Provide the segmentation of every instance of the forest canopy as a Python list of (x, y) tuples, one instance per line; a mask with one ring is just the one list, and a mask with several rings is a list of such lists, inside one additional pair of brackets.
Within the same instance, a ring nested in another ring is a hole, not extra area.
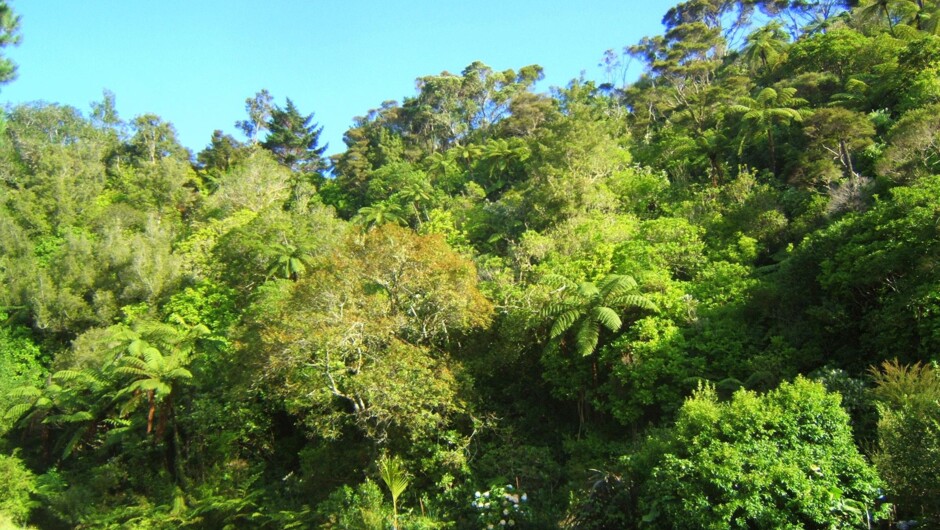
[[(534, 89), (544, 72), (537, 64), (499, 71), (481, 63), (418, 78), (415, 93), (363, 113), (344, 134), (345, 149), (327, 158), (314, 111), (263, 89), (245, 100), (244, 142), (219, 128), (196, 155), (180, 145), (173, 125), (155, 114), (121, 117), (110, 91), (86, 111), (50, 102), (6, 107), (0, 126), (0, 528), (500, 528), (885, 528), (940, 525), (940, 77), (940, 3), (928, 0), (687, 0), (664, 14), (664, 32), (603, 55), (607, 84), (580, 78), (546, 93)], [(18, 17), (0, 1), (0, 50), (19, 41)], [(618, 82), (631, 59), (646, 66), (638, 81)], [(12, 82), (16, 69), (0, 54), (0, 82)]]

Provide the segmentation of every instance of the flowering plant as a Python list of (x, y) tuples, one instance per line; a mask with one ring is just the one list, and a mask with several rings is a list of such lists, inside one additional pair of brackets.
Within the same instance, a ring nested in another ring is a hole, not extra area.
[(484, 492), (475, 492), (471, 505), (475, 508), (478, 514), (478, 518), (483, 528), (490, 530), (516, 526), (520, 522), (528, 517), (527, 494), (517, 490), (510, 484), (494, 486), (489, 490)]

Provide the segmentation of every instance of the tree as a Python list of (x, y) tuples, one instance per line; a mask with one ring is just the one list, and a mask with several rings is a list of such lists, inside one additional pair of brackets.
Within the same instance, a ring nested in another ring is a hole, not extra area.
[[(576, 285), (561, 276), (552, 276), (546, 279), (547, 284), (561, 285), (552, 295), (553, 300), (541, 311), (542, 318), (551, 318), (550, 340), (542, 361), (548, 364), (560, 363), (563, 370), (571, 380), (575, 380), (573, 370), (583, 362), (579, 359), (590, 357), (590, 373), (582, 375), (581, 381), (569, 386), (568, 392), (576, 391), (580, 426), (585, 424), (589, 401), (588, 391), (599, 386), (601, 376), (596, 351), (601, 337), (602, 327), (612, 333), (618, 333), (624, 325), (621, 316), (627, 309), (636, 308), (652, 311), (656, 310), (655, 304), (638, 292), (636, 280), (629, 276), (610, 274), (597, 283), (586, 281)], [(566, 349), (565, 336), (574, 333), (573, 350), (579, 357), (574, 359), (552, 358)]]
[(235, 125), (245, 134), (248, 139), (249, 143), (256, 143), (258, 135), (264, 130), (268, 129), (268, 125), (273, 108), (273, 98), (266, 89), (262, 89), (252, 98), (246, 98), (245, 103), (245, 108), (249, 119), (237, 121)]
[(733, 112), (742, 114), (742, 120), (745, 126), (746, 134), (742, 138), (739, 151), (743, 150), (744, 140), (756, 132), (762, 132), (766, 134), (770, 153), (772, 172), (777, 173), (776, 143), (774, 133), (774, 129), (777, 124), (787, 125), (793, 122), (802, 122), (803, 114), (797, 109), (801, 106), (807, 104), (806, 100), (796, 97), (796, 89), (787, 87), (779, 90), (767, 87), (761, 90), (754, 99), (746, 98), (736, 105), (732, 105), (729, 109)]
[(267, 125), (269, 132), (261, 146), (273, 153), (278, 162), (296, 172), (307, 173), (316, 173), (326, 168), (326, 163), (322, 156), (328, 146), (319, 147), (319, 139), (322, 129), (313, 120), (314, 114), (303, 116), (289, 97), (284, 108), (276, 106), (272, 109)]
[(609, 275), (597, 283), (585, 282), (575, 285), (560, 277), (553, 277), (546, 281), (561, 284), (558, 294), (562, 296), (560, 301), (551, 302), (543, 311), (543, 315), (553, 319), (549, 336), (553, 341), (573, 330), (575, 334), (574, 349), (582, 358), (591, 355), (597, 347), (600, 337), (602, 326), (615, 334), (623, 325), (620, 315), (626, 308), (638, 308), (653, 311), (657, 308), (645, 297), (637, 292), (637, 283), (631, 276)]
[(169, 123), (162, 120), (159, 116), (152, 114), (144, 114), (134, 118), (131, 124), (135, 132), (130, 141), (130, 149), (138, 159), (153, 165), (159, 160), (169, 157), (174, 157), (184, 160), (189, 160), (189, 153), (178, 142), (175, 128)]
[(224, 133), (220, 130), (215, 130), (208, 146), (202, 151), (198, 153), (197, 160), (204, 170), (210, 173), (213, 177), (218, 178), (220, 174), (226, 172), (236, 164), (244, 160), (248, 155), (246, 151), (241, 144), (230, 135)]
[(874, 468), (868, 464), (855, 446), (847, 414), (840, 406), (841, 396), (826, 391), (822, 384), (799, 377), (763, 395), (743, 390), (736, 392), (730, 402), (720, 402), (713, 387), (701, 387), (683, 406), (672, 432), (672, 438), (643, 488), (641, 504), (647, 512), (643, 520), (653, 529), (697, 529), (870, 528), (873, 521), (885, 514), (875, 505), (881, 483)]
[(895, 35), (895, 27), (899, 22), (909, 20), (918, 11), (917, 4), (910, 0), (862, 0), (857, 8), (857, 15), (864, 20), (883, 20), (887, 23), (890, 34)]
[(789, 44), (789, 38), (779, 22), (774, 21), (754, 31), (746, 38), (746, 42), (742, 52), (742, 58), (752, 71), (766, 70), (775, 66), (782, 54)]
[[(10, 7), (5, 0), (0, 3), (0, 49), (13, 45), (14, 46), (18, 45), (21, 40), (19, 29), (20, 18)], [(16, 66), (14, 62), (8, 58), (0, 55), (0, 84), (10, 83), (16, 76)]]
[[(122, 410), (122, 416), (134, 409), (140, 396), (146, 399), (147, 411), (146, 434), (154, 433), (154, 421), (158, 420), (155, 436), (162, 438), (168, 421), (173, 420), (173, 392), (175, 387), (192, 378), (192, 374), (186, 367), (190, 361), (189, 355), (193, 347), (192, 342), (200, 335), (209, 331), (202, 327), (183, 334), (173, 326), (162, 324), (150, 324), (143, 327), (143, 334), (130, 330), (124, 332), (129, 340), (126, 354), (119, 357), (114, 372), (128, 378), (123, 388), (118, 391), (116, 399), (125, 401)], [(157, 418), (158, 408), (160, 413)]]
[(265, 354), (262, 379), (284, 398), (289, 407), (320, 436), (339, 437), (350, 424), (359, 428), (368, 438), (381, 443), (404, 436), (411, 440), (447, 425), (462, 408), (446, 353), (460, 336), (487, 323), (493, 308), (477, 289), (477, 274), (472, 262), (450, 250), (439, 235), (417, 236), (407, 229), (387, 223), (365, 233), (350, 234), (342, 245), (308, 265), (307, 273), (294, 282), (276, 282), (258, 296), (270, 295), (274, 300), (264, 305), (269, 310), (257, 315), (261, 343), (257, 349)]
[(820, 159), (837, 162), (840, 173), (848, 179), (851, 185), (856, 185), (860, 176), (856, 167), (855, 159), (860, 151), (873, 144), (875, 129), (870, 120), (861, 113), (838, 107), (831, 107), (817, 110), (805, 120), (803, 131), (812, 141), (809, 150)]
[(940, 451), (940, 375), (934, 365), (918, 363), (904, 366), (894, 360), (883, 362), (880, 367), (871, 367), (870, 371), (875, 383), (874, 394), (878, 403), (878, 450), (872, 458), (888, 485), (892, 501), (897, 505), (898, 517), (920, 519), (928, 525), (940, 524), (940, 460), (936, 457)]
[(887, 148), (876, 166), (879, 172), (901, 183), (913, 182), (926, 176), (940, 173), (940, 102), (905, 113), (888, 133)]

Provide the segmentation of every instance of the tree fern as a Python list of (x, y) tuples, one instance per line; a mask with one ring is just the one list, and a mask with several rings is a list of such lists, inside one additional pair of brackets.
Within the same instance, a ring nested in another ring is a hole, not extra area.
[(656, 306), (646, 297), (637, 292), (638, 283), (631, 276), (611, 274), (605, 277), (598, 282), (582, 282), (576, 286), (567, 279), (556, 275), (548, 276), (542, 281), (548, 286), (557, 286), (563, 298), (548, 303), (540, 313), (543, 318), (551, 318), (549, 337), (553, 342), (570, 331), (575, 333), (575, 349), (581, 356), (588, 356), (595, 350), (600, 340), (601, 326), (613, 333), (620, 331), (623, 325), (622, 312), (631, 307), (653, 311), (657, 310)]

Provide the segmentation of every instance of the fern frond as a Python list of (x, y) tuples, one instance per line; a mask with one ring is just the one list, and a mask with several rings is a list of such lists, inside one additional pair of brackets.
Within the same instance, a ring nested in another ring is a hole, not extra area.
[(584, 299), (588, 299), (596, 297), (600, 295), (600, 291), (597, 285), (592, 282), (582, 282), (578, 287), (577, 291), (579, 296)]
[(658, 312), (658, 308), (655, 304), (642, 294), (631, 293), (622, 295), (610, 301), (612, 305), (623, 307), (633, 307)]
[(143, 391), (153, 391), (157, 394), (169, 394), (171, 391), (171, 387), (162, 381), (155, 379), (143, 379), (134, 382), (131, 386), (132, 388), (139, 389)]
[(589, 356), (595, 349), (599, 341), (600, 330), (598, 322), (591, 320), (586, 320), (579, 330), (576, 339), (576, 348), (578, 353), (583, 357)]
[(85, 428), (78, 428), (73, 434), (66, 444), (63, 450), (61, 459), (66, 459), (70, 456), (74, 449), (85, 433)]
[(571, 288), (574, 286), (572, 282), (565, 277), (561, 275), (555, 274), (549, 274), (542, 278), (542, 283), (550, 287), (561, 288)]
[(622, 326), (622, 321), (617, 312), (610, 308), (603, 306), (598, 306), (592, 311), (594, 319), (609, 330), (616, 333)]
[(570, 309), (571, 307), (567, 300), (562, 300), (560, 301), (555, 301), (547, 303), (538, 313), (539, 317), (544, 318), (548, 318), (562, 313)]
[(604, 297), (617, 296), (623, 293), (635, 290), (639, 286), (633, 277), (625, 275), (610, 275), (601, 282), (600, 287)]
[(155, 367), (162, 367), (164, 363), (164, 358), (160, 351), (156, 348), (151, 346), (143, 349), (142, 352), (143, 359), (144, 359), (148, 366)]
[(22, 387), (17, 387), (10, 390), (6, 393), (7, 397), (25, 399), (35, 399), (42, 395), (41, 390), (32, 386), (20, 386)]
[(180, 367), (181, 368), (176, 368), (166, 373), (164, 377), (167, 379), (190, 379), (193, 377), (192, 373), (188, 370), (184, 368)]
[(577, 309), (570, 309), (559, 315), (555, 320), (550, 331), (550, 338), (554, 339), (565, 333), (582, 315), (581, 311)]
[(21, 403), (12, 406), (8, 408), (4, 416), (5, 419), (15, 421), (21, 417), (27, 412), (33, 408), (33, 403)]
[(50, 416), (47, 420), (51, 423), (61, 424), (70, 423), (79, 423), (93, 420), (94, 416), (91, 412), (85, 411), (78, 411), (71, 414), (65, 414)]

